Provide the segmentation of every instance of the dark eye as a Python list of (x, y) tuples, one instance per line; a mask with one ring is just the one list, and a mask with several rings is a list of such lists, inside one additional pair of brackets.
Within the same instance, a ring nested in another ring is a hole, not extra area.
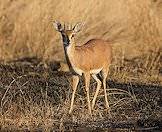
[(74, 36), (74, 34), (72, 34), (71, 38), (75, 37)]

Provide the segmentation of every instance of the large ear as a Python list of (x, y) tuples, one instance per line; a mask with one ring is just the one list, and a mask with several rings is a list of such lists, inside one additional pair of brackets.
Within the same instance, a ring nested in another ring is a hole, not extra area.
[(82, 27), (84, 26), (84, 24), (80, 22), (81, 23), (77, 23), (73, 28), (74, 33), (80, 32)]
[(54, 21), (53, 24), (56, 30), (60, 32), (63, 30), (61, 23), (57, 21)]

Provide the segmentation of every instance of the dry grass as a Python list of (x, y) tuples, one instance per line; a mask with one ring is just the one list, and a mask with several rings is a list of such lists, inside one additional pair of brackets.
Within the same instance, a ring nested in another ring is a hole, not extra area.
[(30, 57), (35, 56), (44, 60), (63, 60), (63, 51), (59, 35), (54, 31), (52, 24), (52, 20), (59, 20), (68, 23), (75, 23), (79, 21), (84, 22), (85, 26), (83, 30), (76, 39), (77, 42), (81, 44), (85, 42), (89, 39), (95, 37), (99, 37), (108, 40), (113, 41), (113, 43), (117, 42), (120, 44), (113, 44), (114, 47), (114, 55), (119, 53), (115, 51), (122, 48), (127, 50), (125, 51), (126, 57), (130, 58), (135, 57), (140, 55), (144, 52), (151, 50), (155, 51), (160, 48), (161, 43), (162, 27), (161, 18), (161, 14), (159, 13), (159, 9), (162, 3), (158, 1), (145, 0), (140, 2), (137, 0), (130, 0), (126, 2), (124, 0), (106, 1), (92, 0), (88, 1), (76, 0), (78, 1), (71, 0), (68, 2), (64, 0), (60, 1), (47, 0), (40, 0), (34, 1), (30, 0), (26, 1), (14, 0), (16, 1), (5, 0), (7, 1), (1, 1), (0, 16), (0, 51), (0, 60), (6, 61), (24, 57), (28, 56)]
[[(22, 1), (18, 0), (12, 1), (9, 0), (1, 2), (0, 15), (0, 61), (6, 62), (26, 57), (35, 57), (40, 58), (43, 62), (56, 61), (64, 61), (64, 54), (60, 37), (58, 33), (54, 31), (52, 23), (53, 20), (59, 20), (66, 23), (71, 23), (73, 24), (79, 21), (84, 22), (85, 25), (82, 31), (76, 39), (77, 44), (80, 45), (90, 39), (96, 37), (108, 40), (112, 43), (114, 56), (113, 66), (119, 67), (124, 65), (122, 63), (124, 59), (130, 61), (138, 60), (140, 63), (136, 65), (144, 65), (147, 70), (142, 72), (152, 74), (153, 72), (149, 70), (153, 66), (155, 76), (160, 76), (156, 73), (161, 68), (160, 60), (162, 48), (162, 22), (160, 10), (161, 4), (161, 0), (155, 1), (147, 0), (140, 2), (137, 0), (130, 0), (125, 3), (125, 0), (105, 1), (94, 0), (88, 1), (77, 0), (79, 1), (70, 0), (67, 4), (66, 1), (49, 0), (45, 1), (40, 0), (34, 1)], [(68, 69), (63, 64), (61, 69)], [(144, 60), (143, 56), (148, 56)], [(155, 53), (155, 57), (151, 55)], [(149, 57), (153, 57), (151, 61)], [(156, 54), (159, 54), (157, 58)], [(140, 68), (138, 66), (134, 68)], [(66, 3), (66, 6), (63, 4)]]
[[(157, 78), (155, 78), (155, 81), (151, 83), (145, 78), (140, 78), (142, 84), (147, 84), (146, 88), (141, 88), (137, 85), (133, 88), (133, 79), (131, 79), (130, 75), (139, 76), (134, 73), (130, 73), (131, 67), (127, 66), (127, 68), (119, 68), (112, 69), (110, 73), (111, 77), (111, 81), (116, 80), (113, 82), (122, 82), (121, 84), (127, 83), (131, 84), (128, 86), (121, 85), (117, 87), (109, 82), (107, 84), (111, 86), (107, 91), (109, 96), (109, 100), (111, 109), (112, 118), (111, 120), (109, 116), (106, 111), (104, 104), (104, 92), (102, 88), (99, 94), (95, 108), (93, 111), (93, 117), (90, 117), (88, 113), (86, 97), (84, 93), (85, 88), (83, 82), (81, 82), (77, 91), (74, 108), (73, 114), (71, 115), (68, 114), (70, 104), (71, 94), (71, 89), (69, 75), (56, 73), (48, 69), (48, 71), (42, 67), (30, 65), (21, 65), (18, 63), (17, 65), (13, 64), (1, 65), (0, 70), (2, 71), (0, 74), (0, 101), (1, 105), (0, 114), (0, 129), (6, 131), (25, 131), (49, 131), (53, 130), (57, 131), (62, 130), (73, 130), (80, 129), (83, 127), (87, 128), (87, 122), (92, 130), (99, 126), (94, 123), (98, 122), (104, 124), (104, 120), (109, 121), (107, 124), (110, 128), (114, 126), (109, 125), (113, 122), (117, 124), (120, 122), (124, 122), (123, 125), (132, 122), (133, 126), (141, 120), (146, 124), (141, 127), (155, 127), (161, 121), (160, 98), (160, 90), (151, 88), (154, 83), (154, 85), (158, 87), (160, 85)], [(92, 80), (90, 92), (91, 90), (90, 98), (92, 99), (94, 95), (96, 88), (97, 83)], [(124, 129), (121, 123), (121, 129)], [(150, 79), (154, 77), (150, 75)], [(156, 121), (155, 125), (152, 121)], [(103, 128), (107, 128), (106, 124)], [(138, 81), (139, 85), (140, 85), (139, 79)], [(152, 91), (149, 91), (150, 87)], [(131, 127), (127, 129), (133, 129)], [(125, 62), (123, 65), (126, 66)], [(124, 90), (122, 87), (124, 86)], [(102, 128), (98, 127), (102, 130)]]
[(119, 57), (120, 56), (115, 56), (114, 63), (111, 67), (111, 71), (115, 71), (113, 72), (111, 72), (111, 78), (119, 82), (124, 82), (122, 83), (129, 82), (137, 82), (141, 84), (143, 83), (148, 84), (158, 84), (158, 85), (162, 84), (160, 69), (161, 65), (162, 67), (161, 55), (162, 57), (162, 52), (158, 51), (159, 52), (155, 52), (151, 51), (146, 53), (139, 57), (129, 60), (125, 57), (125, 54), (122, 50), (121, 54), (123, 54)]

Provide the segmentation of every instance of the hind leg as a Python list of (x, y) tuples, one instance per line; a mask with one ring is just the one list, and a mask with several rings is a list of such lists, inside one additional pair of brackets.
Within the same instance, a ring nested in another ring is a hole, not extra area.
[(91, 73), (87, 72), (85, 73), (84, 74), (85, 83), (85, 87), (87, 94), (87, 96), (88, 108), (90, 116), (92, 116), (91, 108), (90, 103), (89, 89), (90, 81), (90, 74)]
[(101, 87), (101, 82), (95, 74), (93, 74), (92, 77), (96, 80), (97, 84), (97, 88), (92, 102), (92, 108), (93, 110), (96, 100), (97, 96)]
[(106, 79), (108, 74), (109, 68), (110, 67), (105, 67), (105, 69), (104, 67), (102, 71), (103, 81), (104, 94), (105, 98), (106, 108), (108, 109), (109, 115), (110, 113), (110, 109), (109, 105), (107, 92), (106, 89)]

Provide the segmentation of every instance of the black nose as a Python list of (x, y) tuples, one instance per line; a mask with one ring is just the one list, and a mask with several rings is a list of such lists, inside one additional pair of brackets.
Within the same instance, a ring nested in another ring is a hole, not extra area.
[(68, 45), (70, 42), (69, 37), (67, 40)]
[(67, 46), (70, 44), (70, 40), (67, 38), (65, 39), (64, 40), (64, 45)]

